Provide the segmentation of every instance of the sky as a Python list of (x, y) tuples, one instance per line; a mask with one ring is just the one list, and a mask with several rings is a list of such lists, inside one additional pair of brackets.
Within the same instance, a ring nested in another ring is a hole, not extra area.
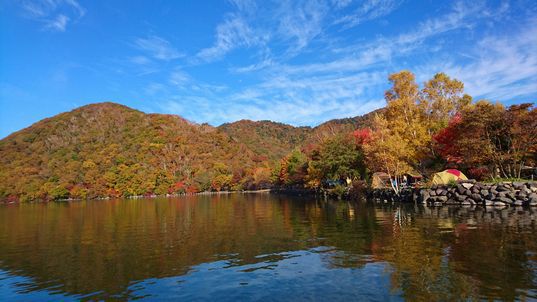
[(177, 114), (194, 122), (215, 125), (242, 119), (278, 121), (294, 125), (315, 125), (330, 119), (356, 116), (384, 106), (384, 91), (389, 88), (388, 75), (405, 69), (413, 71), (420, 85), (439, 71), (465, 82), (465, 92), (476, 98), (502, 102), (507, 105), (524, 102), (534, 102), (537, 96), (537, 1), (456, 1), (350, 0), (264, 1), (237, 0), (229, 1), (159, 1), (5, 0), (0, 2), (0, 138), (45, 118), (91, 103), (110, 101), (148, 112)]

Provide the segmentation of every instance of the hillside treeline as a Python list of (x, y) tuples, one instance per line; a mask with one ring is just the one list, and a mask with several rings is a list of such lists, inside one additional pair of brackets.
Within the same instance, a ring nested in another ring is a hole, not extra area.
[(44, 120), (0, 140), (0, 198), (5, 201), (50, 200), (70, 198), (125, 197), (137, 195), (157, 195), (229, 190), (248, 190), (280, 187), (319, 188), (330, 182), (367, 180), (372, 172), (387, 172), (394, 180), (409, 172), (426, 175), (447, 167), (461, 169), (473, 178), (519, 178), (524, 167), (535, 166), (537, 159), (537, 111), (533, 104), (520, 104), (507, 107), (484, 100), (475, 101), (465, 93), (463, 83), (440, 72), (420, 86), (411, 72), (403, 71), (390, 75), (391, 88), (385, 93), (386, 107), (364, 116), (330, 121), (315, 127), (296, 127), (268, 121), (253, 122), (245, 120), (216, 127), (195, 124), (174, 115), (148, 114), (114, 103), (91, 104)]

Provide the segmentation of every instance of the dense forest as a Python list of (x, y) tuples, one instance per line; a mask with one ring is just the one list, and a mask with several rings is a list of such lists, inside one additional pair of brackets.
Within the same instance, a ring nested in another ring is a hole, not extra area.
[(441, 72), (420, 86), (411, 72), (402, 71), (389, 76), (392, 87), (385, 93), (386, 107), (360, 117), (332, 120), (315, 127), (298, 127), (267, 121), (252, 121), (244, 120), (215, 127), (205, 124), (196, 124), (174, 115), (148, 114), (114, 103), (91, 104), (44, 120), (0, 140), (0, 199), (4, 201), (52, 200), (71, 198), (87, 198), (174, 194), (208, 191), (264, 189), (274, 187), (321, 188), (329, 181), (349, 180), (366, 183), (372, 172), (382, 171), (395, 178), (412, 171), (426, 175), (447, 167), (461, 169), (473, 178), (520, 178), (524, 167), (535, 166), (537, 159), (537, 109), (530, 102), (507, 107), (485, 100), (475, 101), (465, 93), (463, 83)]

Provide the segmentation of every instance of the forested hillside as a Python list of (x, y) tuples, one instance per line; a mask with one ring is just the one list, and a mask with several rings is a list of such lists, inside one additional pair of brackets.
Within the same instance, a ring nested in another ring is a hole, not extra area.
[(256, 122), (244, 120), (215, 127), (195, 124), (174, 115), (148, 114), (114, 103), (91, 104), (44, 120), (0, 140), (0, 201), (44, 200), (172, 194), (208, 191), (261, 189), (275, 186), (320, 188), (329, 180), (342, 184), (347, 180), (362, 181), (376, 171), (385, 172), (394, 180), (400, 179), (405, 172), (427, 174), (447, 167), (458, 168), (476, 178), (494, 177), (519, 178), (523, 169), (537, 165), (537, 109), (530, 103), (507, 107), (482, 100), (475, 102), (464, 91), (463, 83), (440, 72), (420, 87), (411, 71), (402, 71), (389, 76), (392, 86), (385, 94), (387, 107), (359, 117), (331, 120), (314, 128), (293, 126), (267, 121)]
[[(298, 127), (267, 121), (252, 121), (244, 120), (215, 127), (192, 123), (176, 115), (148, 114), (114, 103), (101, 103), (88, 105), (44, 120), (0, 140), (0, 197), (4, 200), (21, 200), (104, 197), (109, 196), (127, 196), (149, 194), (167, 194), (213, 190), (234, 190), (264, 188), (270, 187), (277, 177), (280, 159), (321, 133), (323, 128)], [(353, 129), (353, 119), (348, 119), (330, 131)]]
[(0, 141), (0, 194), (4, 197), (21, 197), (22, 199), (113, 196), (125, 196), (152, 193), (158, 194), (216, 189), (229, 183), (233, 172), (252, 169), (259, 164), (254, 162), (254, 153), (243, 144), (238, 143), (211, 126), (193, 124), (175, 115), (147, 114), (114, 103), (91, 104), (39, 122)]
[(308, 127), (295, 127), (285, 124), (268, 121), (258, 121), (243, 120), (235, 122), (223, 124), (217, 128), (231, 137), (235, 142), (244, 144), (258, 156), (262, 160), (279, 160), (294, 148), (299, 147), (312, 132), (312, 128)]

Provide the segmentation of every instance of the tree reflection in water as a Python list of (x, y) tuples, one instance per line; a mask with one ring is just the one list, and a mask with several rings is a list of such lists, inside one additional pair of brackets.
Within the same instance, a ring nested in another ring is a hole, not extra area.
[[(193, 278), (197, 266), (218, 263), (225, 276), (226, 270), (239, 269), (245, 280), (262, 270), (276, 270), (284, 264), (305, 264), (305, 253), (318, 255), (324, 274), (330, 273), (366, 270), (369, 265), (382, 265), (390, 286), (386, 289), (392, 297), (418, 301), (437, 301), (477, 299), (502, 299), (507, 300), (535, 298), (535, 265), (537, 246), (535, 231), (535, 215), (531, 210), (509, 209), (424, 208), (412, 205), (385, 205), (300, 199), (265, 194), (251, 195), (234, 195), (196, 196), (167, 199), (116, 200), (61, 203), (8, 205), (0, 207), (0, 268), (4, 273), (0, 281), (5, 293), (10, 285), (17, 294), (32, 294), (44, 289), (80, 298), (102, 299), (136, 297), (134, 284), (148, 279), (172, 277)], [(345, 288), (346, 284), (333, 280), (335, 288), (342, 292), (360, 291), (360, 286)], [(257, 274), (266, 286), (274, 285), (278, 278)], [(301, 280), (313, 288), (323, 276)], [(15, 282), (16, 275), (27, 277), (24, 282)], [(321, 269), (309, 263), (304, 269)]]

